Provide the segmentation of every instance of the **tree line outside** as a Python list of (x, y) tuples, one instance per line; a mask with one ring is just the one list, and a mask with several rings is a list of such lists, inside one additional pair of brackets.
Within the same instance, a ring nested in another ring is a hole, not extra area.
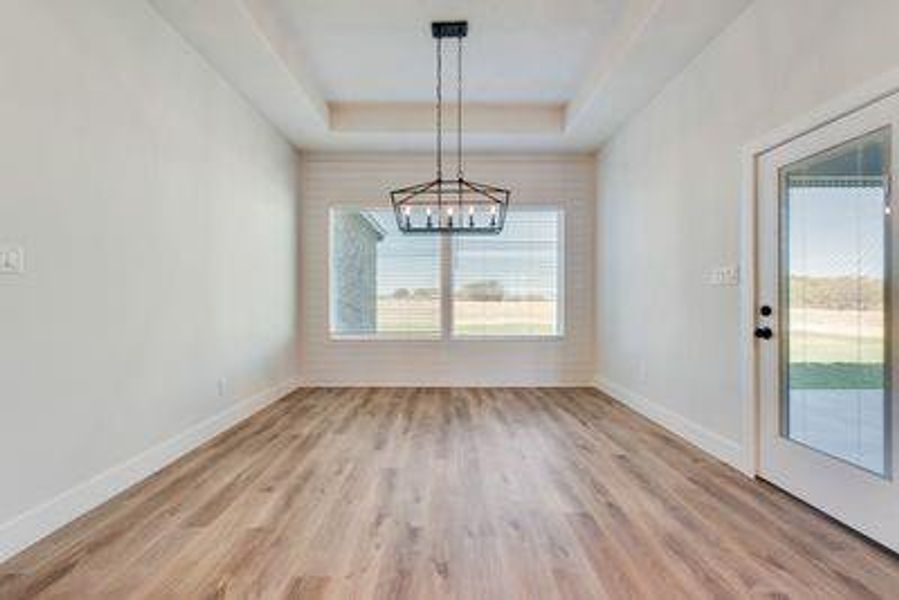
[[(790, 281), (790, 308), (817, 308), (835, 310), (883, 310), (883, 280), (867, 277), (825, 277), (791, 276)], [(461, 300), (485, 302), (516, 301), (541, 301), (549, 299), (543, 294), (536, 293), (520, 294), (508, 294), (501, 282), (494, 280), (484, 280), (464, 284), (457, 289), (455, 297)], [(426, 300), (439, 298), (439, 291), (435, 288), (397, 288), (388, 296), (396, 300)]]
[[(532, 302), (540, 302), (549, 300), (546, 295), (537, 293), (519, 294), (511, 294), (507, 292), (501, 282), (494, 280), (484, 280), (464, 284), (457, 289), (454, 295), (455, 299), (476, 302), (511, 302), (515, 301)], [(435, 299), (439, 297), (438, 290), (433, 288), (397, 288), (389, 297), (395, 300), (424, 300)]]

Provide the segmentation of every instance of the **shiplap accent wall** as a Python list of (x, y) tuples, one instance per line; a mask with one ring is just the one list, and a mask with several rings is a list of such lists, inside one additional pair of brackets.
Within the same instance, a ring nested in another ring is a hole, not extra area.
[(433, 158), (429, 155), (348, 155), (306, 153), (301, 156), (301, 302), (301, 377), (309, 385), (585, 385), (591, 383), (594, 369), (593, 339), (595, 160), (594, 156), (469, 156), (465, 175), (474, 180), (505, 185), (513, 190), (513, 205), (561, 206), (566, 212), (565, 269), (565, 336), (557, 340), (331, 340), (329, 335), (328, 212), (333, 206), (388, 206), (387, 192), (392, 188), (433, 178)]

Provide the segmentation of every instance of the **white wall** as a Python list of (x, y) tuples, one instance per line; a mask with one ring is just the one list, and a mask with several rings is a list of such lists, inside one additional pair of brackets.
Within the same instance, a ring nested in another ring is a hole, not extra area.
[(741, 378), (740, 288), (708, 286), (706, 279), (711, 267), (740, 263), (742, 150), (744, 145), (899, 64), (896, 25), (899, 21), (899, 2), (891, 0), (757, 0), (609, 142), (600, 153), (597, 222), (597, 378), (599, 385), (732, 462), (739, 462), (744, 442)]
[[(20, 276), (0, 276), (0, 558), (135, 480), (253, 407), (245, 403), (271, 399), (287, 386), (296, 372), (296, 153), (141, 0), (5, 0), (0, 7), (0, 240), (23, 245), (27, 252), (27, 272)], [(218, 379), (227, 378), (223, 396), (218, 395)]]
[(389, 206), (387, 192), (398, 185), (423, 181), (433, 176), (433, 156), (302, 154), (302, 174), (302, 342), (301, 373), (305, 382), (317, 385), (585, 385), (591, 381), (593, 370), (593, 214), (595, 199), (595, 160), (591, 157), (469, 156), (465, 175), (476, 181), (493, 182), (513, 189), (512, 205), (561, 205), (566, 210), (565, 305), (566, 334), (564, 339), (536, 341), (332, 341), (328, 333), (328, 213), (330, 206)]

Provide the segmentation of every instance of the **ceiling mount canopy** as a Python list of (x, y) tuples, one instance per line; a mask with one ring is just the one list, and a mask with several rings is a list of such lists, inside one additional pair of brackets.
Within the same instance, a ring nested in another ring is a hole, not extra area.
[[(404, 233), (497, 234), (503, 230), (510, 198), (510, 190), (495, 185), (474, 182), (464, 178), (462, 134), (462, 58), (463, 38), (467, 36), (468, 21), (432, 22), (432, 32), (436, 47), (436, 179), (396, 189), (390, 192), (390, 199), (399, 229)], [(443, 40), (447, 38), (456, 38), (457, 62), (456, 177), (445, 179), (443, 167)]]

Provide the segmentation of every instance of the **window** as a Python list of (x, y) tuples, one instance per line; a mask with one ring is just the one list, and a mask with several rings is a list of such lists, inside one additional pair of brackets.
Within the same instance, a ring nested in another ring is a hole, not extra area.
[(331, 334), (338, 336), (360, 336), (393, 335), (435, 337), (441, 334), (440, 303), (440, 241), (438, 237), (424, 236), (406, 236), (398, 232), (391, 209), (334, 209), (331, 213)]
[(560, 303), (560, 267), (561, 213), (556, 210), (520, 210), (510, 212), (503, 232), (497, 236), (460, 236), (453, 239), (453, 334), (457, 336), (553, 336), (561, 334)]
[[(330, 297), (330, 332), (335, 337), (409, 337), (440, 338), (445, 333), (458, 337), (551, 337), (562, 335), (562, 255), (564, 212), (553, 209), (510, 209), (503, 233), (493, 236), (458, 236), (446, 238), (435, 235), (404, 235), (398, 231), (391, 209), (340, 209), (331, 210)], [(445, 291), (441, 285), (443, 267), (454, 283)], [(446, 319), (442, 318), (442, 306), (447, 310)]]

